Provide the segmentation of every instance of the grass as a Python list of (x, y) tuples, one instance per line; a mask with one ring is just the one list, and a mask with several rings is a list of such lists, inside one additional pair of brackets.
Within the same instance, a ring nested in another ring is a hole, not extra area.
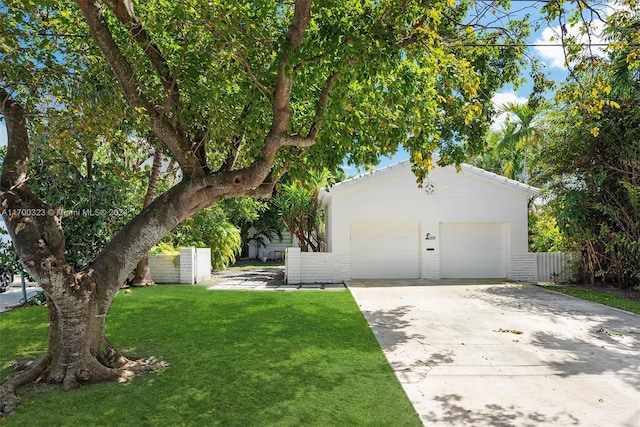
[[(22, 403), (14, 414), (0, 421), (1, 426), (288, 426), (421, 426), (420, 422), (353, 299), (347, 291), (325, 292), (264, 292), (214, 291), (183, 285), (134, 289), (130, 295), (117, 295), (107, 321), (108, 335), (117, 347), (136, 357), (155, 357), (169, 362), (170, 366), (160, 372), (139, 377), (122, 384), (98, 384), (67, 391), (55, 386), (32, 386), (21, 389)], [(47, 330), (47, 316), (44, 307), (30, 307), (0, 315), (0, 375), (4, 378), (11, 374), (9, 366), (12, 361), (36, 357), (44, 352)]]
[(608, 293), (578, 287), (564, 286), (554, 286), (550, 285), (544, 288), (583, 299), (591, 301), (637, 314), (640, 314), (640, 301), (636, 301), (626, 298)]

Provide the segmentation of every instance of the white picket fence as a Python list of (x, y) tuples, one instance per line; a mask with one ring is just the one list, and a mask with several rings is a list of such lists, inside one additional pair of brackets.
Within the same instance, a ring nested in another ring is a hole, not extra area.
[(580, 262), (580, 257), (578, 253), (566, 252), (550, 252), (546, 253), (537, 253), (538, 282), (565, 282), (575, 280), (574, 276), (576, 264)]

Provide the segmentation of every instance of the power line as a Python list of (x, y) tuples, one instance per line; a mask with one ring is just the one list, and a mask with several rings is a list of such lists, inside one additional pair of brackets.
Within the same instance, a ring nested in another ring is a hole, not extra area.
[(72, 38), (85, 38), (88, 36), (85, 34), (80, 34), (60, 33), (38, 32), (37, 35), (43, 37), (57, 38), (58, 37), (63, 38), (67, 37)]
[[(459, 44), (451, 44), (448, 46), (473, 47), (566, 47), (570, 44), (544, 43), (461, 43)], [(610, 46), (610, 43), (574, 43), (583, 47), (606, 47)], [(630, 44), (629, 47), (640, 47), (640, 44)]]

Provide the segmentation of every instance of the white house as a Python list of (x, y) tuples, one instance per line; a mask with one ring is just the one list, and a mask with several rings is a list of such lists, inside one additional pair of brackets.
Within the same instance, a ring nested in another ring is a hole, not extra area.
[[(455, 166), (437, 167), (430, 172), (422, 188), (418, 187), (409, 160), (377, 171), (342, 182), (321, 193), (321, 203), (327, 213), (327, 251), (320, 262), (334, 271), (327, 278), (333, 281), (361, 278), (365, 279), (382, 278), (505, 278), (535, 282), (537, 276), (535, 254), (528, 254), (527, 208), (529, 199), (540, 194), (538, 189), (466, 164), (457, 172)], [(315, 254), (298, 254), (294, 252), (292, 257), (309, 257), (302, 260), (299, 281), (306, 282), (305, 270), (311, 268), (318, 274), (311, 257)]]
[(283, 230), (281, 240), (278, 236), (272, 235), (271, 238), (264, 236), (260, 237), (257, 228), (251, 227), (248, 233), (249, 238), (248, 251), (248, 257), (251, 259), (258, 259), (264, 257), (269, 260), (280, 260), (284, 259), (285, 250), (289, 247), (293, 247), (298, 245), (298, 240), (289, 230)]

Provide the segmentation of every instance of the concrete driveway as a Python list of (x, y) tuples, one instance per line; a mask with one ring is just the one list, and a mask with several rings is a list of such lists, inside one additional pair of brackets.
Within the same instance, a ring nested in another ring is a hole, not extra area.
[(465, 281), (399, 282), (356, 281), (348, 285), (424, 424), (430, 426), (640, 426), (640, 316), (552, 292), (530, 285)]

